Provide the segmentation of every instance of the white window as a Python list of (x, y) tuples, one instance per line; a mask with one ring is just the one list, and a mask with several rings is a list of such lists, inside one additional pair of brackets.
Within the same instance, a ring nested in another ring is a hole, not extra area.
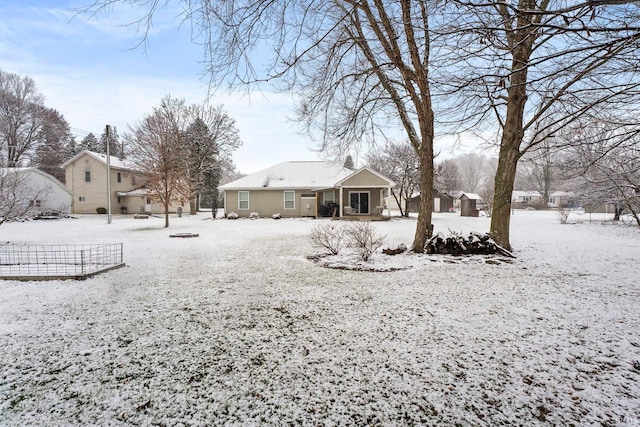
[(249, 192), (247, 191), (238, 191), (238, 209), (241, 210), (248, 210), (249, 208)]
[(295, 209), (295, 191), (284, 191), (284, 209)]

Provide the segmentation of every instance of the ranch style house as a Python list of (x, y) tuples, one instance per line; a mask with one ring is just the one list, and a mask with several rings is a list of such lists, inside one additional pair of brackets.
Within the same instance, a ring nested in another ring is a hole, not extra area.
[(337, 164), (325, 161), (290, 161), (281, 163), (231, 182), (220, 187), (224, 192), (225, 215), (235, 211), (240, 217), (249, 217), (251, 213), (256, 212), (263, 218), (278, 214), (284, 217), (333, 217), (356, 216), (379, 216), (383, 214), (385, 197), (396, 183), (367, 166), (354, 171)]

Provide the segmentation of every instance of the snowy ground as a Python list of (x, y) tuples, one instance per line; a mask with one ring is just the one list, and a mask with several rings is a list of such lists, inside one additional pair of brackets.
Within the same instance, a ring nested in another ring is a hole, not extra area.
[[(321, 219), (209, 220), (206, 215), (171, 219), (171, 229), (162, 229), (163, 219), (135, 220), (131, 217), (116, 217), (110, 226), (103, 215), (56, 221), (4, 224), (0, 229), (0, 241), (43, 243), (124, 242), (126, 267), (83, 281), (21, 282), (0, 280), (0, 425), (288, 425), (640, 425), (640, 230), (636, 227), (589, 222), (589, 215), (572, 215), (573, 224), (561, 225), (552, 212), (516, 211), (512, 219), (512, 243), (519, 258), (512, 263), (488, 264), (485, 259), (400, 255), (393, 261), (376, 254), (374, 264), (400, 263), (409, 270), (377, 273), (326, 269), (304, 258), (314, 252), (306, 235)], [(488, 218), (462, 218), (453, 214), (435, 214), (435, 231), (488, 231)], [(386, 237), (387, 246), (411, 242), (416, 222), (410, 218), (373, 224)], [(168, 238), (175, 232), (199, 232), (195, 239)]]

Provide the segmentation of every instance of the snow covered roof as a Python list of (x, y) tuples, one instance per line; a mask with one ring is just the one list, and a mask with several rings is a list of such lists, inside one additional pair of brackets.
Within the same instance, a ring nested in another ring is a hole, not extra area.
[(574, 196), (574, 194), (570, 192), (560, 191), (555, 191), (550, 194), (551, 197), (570, 197)]
[(516, 199), (524, 197), (539, 198), (543, 197), (542, 196), (539, 192), (534, 190), (524, 191), (519, 190), (516, 190), (512, 191), (512, 199)]
[[(65, 167), (73, 162), (85, 154), (90, 156), (94, 158), (102, 163), (106, 165), (107, 161), (107, 154), (99, 153), (87, 150), (83, 150), (61, 165)], [(110, 155), (110, 167), (112, 168), (135, 171), (137, 169), (135, 165), (132, 161), (125, 159), (121, 159)]]
[(457, 198), (463, 198), (461, 197), (465, 196), (470, 200), (482, 200), (482, 197), (475, 193), (468, 193), (464, 192)]
[(352, 170), (345, 168), (341, 165), (325, 161), (290, 161), (281, 163), (231, 182), (219, 187), (224, 190), (237, 189), (301, 189), (324, 188), (333, 188), (336, 184), (354, 173)]
[(50, 180), (53, 184), (59, 187), (64, 191), (71, 195), (73, 194), (71, 190), (59, 180), (53, 176), (43, 171), (33, 167), (20, 167), (18, 168), (0, 168), (0, 176), (5, 176), (9, 173), (16, 172), (25, 172), (32, 173), (40, 175), (46, 179)]

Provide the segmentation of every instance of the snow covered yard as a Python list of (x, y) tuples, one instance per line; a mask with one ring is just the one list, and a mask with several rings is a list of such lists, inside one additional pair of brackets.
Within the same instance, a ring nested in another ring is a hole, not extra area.
[[(57, 221), (5, 224), (0, 229), (1, 241), (40, 243), (80, 243), (123, 242), (127, 267), (83, 281), (0, 282), (0, 425), (406, 425), (640, 425), (640, 274), (640, 232), (637, 228), (589, 223), (588, 216), (571, 216), (583, 223), (561, 225), (552, 212), (516, 211), (512, 219), (512, 242), (519, 258), (512, 263), (488, 264), (482, 257), (462, 258), (403, 255), (393, 261), (378, 253), (372, 263), (399, 263), (411, 269), (379, 273), (325, 269), (304, 258), (314, 251), (306, 235), (321, 219), (209, 220), (206, 215), (171, 219), (171, 228), (162, 229), (163, 219), (135, 220), (131, 217), (116, 217), (110, 226), (103, 215)], [(435, 214), (435, 231), (488, 231), (489, 219)], [(415, 223), (411, 218), (374, 223), (389, 246), (412, 241)], [(168, 238), (174, 232), (199, 232), (198, 239)]]

